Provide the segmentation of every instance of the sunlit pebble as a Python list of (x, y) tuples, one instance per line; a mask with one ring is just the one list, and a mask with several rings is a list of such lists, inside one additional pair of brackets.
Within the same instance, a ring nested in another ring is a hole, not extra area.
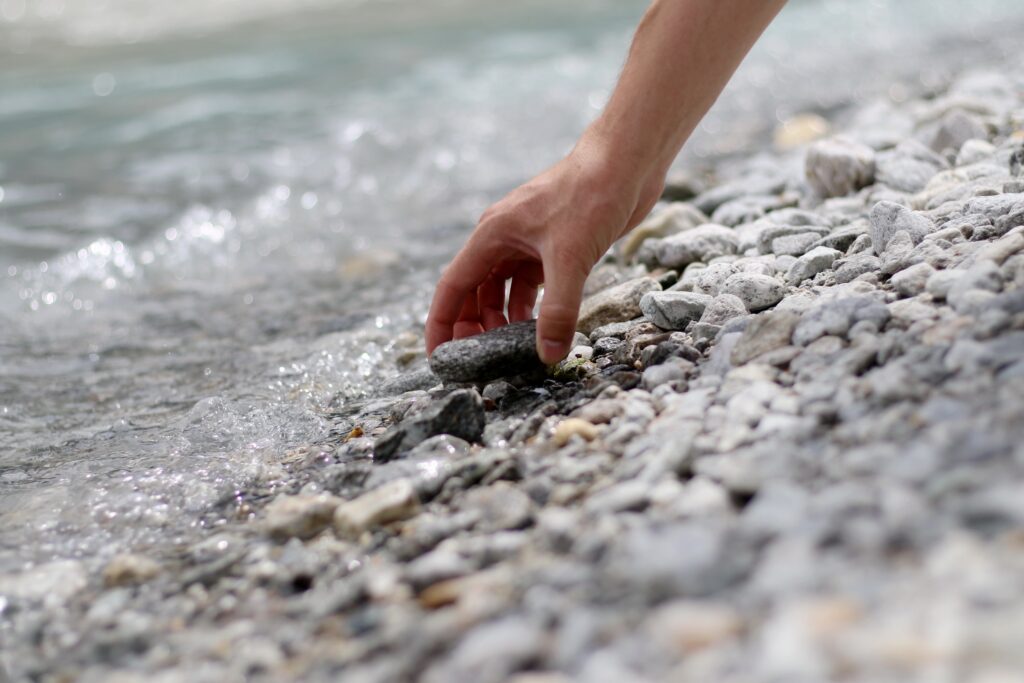
[(114, 90), (116, 86), (116, 80), (112, 74), (106, 72), (95, 75), (92, 82), (92, 87), (94, 94), (100, 97), (104, 97), (110, 95)]

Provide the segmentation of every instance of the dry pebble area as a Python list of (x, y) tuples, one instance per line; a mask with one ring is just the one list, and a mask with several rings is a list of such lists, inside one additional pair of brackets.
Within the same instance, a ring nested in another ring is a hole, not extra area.
[(12, 674), (43, 681), (181, 681), (302, 680), (547, 683), (590, 682), (812, 683), (1013, 682), (1024, 680), (1024, 119), (1024, 83), (1017, 73), (969, 73), (928, 98), (863, 106), (823, 138), (826, 123), (807, 116), (786, 129), (788, 147), (720, 165), (713, 179), (670, 181), (665, 202), (596, 268), (589, 282), (575, 347), (568, 361), (546, 370), (529, 354), (533, 325), (525, 323), (438, 351), (432, 372), (421, 355), (374, 397), (338, 409), (331, 438), (285, 456), (286, 492), (248, 491), (234, 521), (199, 543), (117, 557), (104, 567), (67, 559), (1, 578), (5, 649)]

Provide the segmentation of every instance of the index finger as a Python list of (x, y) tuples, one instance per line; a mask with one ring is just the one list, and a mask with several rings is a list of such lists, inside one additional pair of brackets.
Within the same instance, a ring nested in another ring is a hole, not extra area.
[(456, 256), (443, 273), (436, 287), (427, 320), (425, 333), (428, 356), (440, 344), (452, 339), (454, 325), (458, 320), (464, 303), (468, 294), (475, 291), (491, 272), (492, 268), (501, 257), (500, 248), (491, 239), (471, 237), (469, 241)]

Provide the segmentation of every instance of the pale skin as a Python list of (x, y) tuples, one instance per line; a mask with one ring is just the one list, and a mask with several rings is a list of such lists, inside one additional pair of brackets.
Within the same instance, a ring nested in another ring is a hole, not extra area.
[[(426, 323), (427, 353), (447, 340), (466, 337), (513, 322), (532, 318), (540, 284), (545, 286), (537, 324), (537, 352), (543, 361), (551, 364), (567, 356), (576, 327), (584, 283), (592, 268), (613, 244), (646, 216), (660, 197), (669, 166), (760, 34), (783, 6), (786, 0), (654, 0), (638, 26), (623, 72), (605, 108), (566, 157), (489, 208), (439, 280)], [(506, 302), (506, 282), (511, 280)]]

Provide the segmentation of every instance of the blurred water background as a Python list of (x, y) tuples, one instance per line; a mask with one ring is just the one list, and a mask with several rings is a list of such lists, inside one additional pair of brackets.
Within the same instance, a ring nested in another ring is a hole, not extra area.
[[(487, 204), (564, 154), (607, 97), (645, 4), (637, 0), (525, 0), (289, 0), (0, 0), (0, 572), (59, 557), (103, 558), (126, 548), (171, 544), (222, 523), (211, 511), (254, 478), (272, 477), (287, 450), (324, 438), (330, 406), (360, 398), (395, 370), (395, 335), (422, 323), (433, 280)], [(843, 106), (877, 96), (896, 98), (938, 85), (954, 70), (1007, 57), (1024, 29), (1024, 4), (1016, 0), (794, 0), (762, 39), (676, 164), (687, 168), (748, 149), (794, 112), (838, 112)]]

